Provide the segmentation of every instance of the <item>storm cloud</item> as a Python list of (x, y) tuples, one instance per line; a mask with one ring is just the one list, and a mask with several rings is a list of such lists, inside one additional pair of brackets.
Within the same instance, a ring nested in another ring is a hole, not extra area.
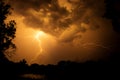
[[(71, 40), (68, 40), (71, 38), (69, 38), (67, 37), (73, 36), (77, 35), (75, 34), (86, 32), (86, 30), (95, 30), (99, 28), (104, 26), (101, 26), (102, 16), (104, 15), (105, 11), (105, 9), (104, 0), (100, 0), (99, 2), (96, 0), (61, 0), (8, 0), (8, 3), (10, 3), (14, 9), (14, 11), (18, 14), (23, 16), (24, 18), (23, 22), (28, 26), (34, 28), (36, 28), (45, 31), (46, 33), (50, 33), (52, 35), (56, 36), (60, 36), (60, 40), (62, 35), (63, 37), (63, 32), (65, 36), (68, 36), (64, 38), (65, 40), (61, 39), (64, 41), (73, 41), (72, 40), (77, 37), (72, 37)], [(71, 28), (73, 24), (74, 25), (78, 28), (75, 29)], [(73, 31), (73, 34), (65, 35), (66, 32), (72, 33)], [(71, 6), (66, 6), (65, 4), (69, 4)], [(59, 4), (62, 2), (63, 2), (63, 4)], [(80, 34), (78, 37), (81, 36)], [(66, 40), (67, 38), (69, 39), (67, 40)], [(65, 31), (68, 30), (70, 31)]]
[[(5, 0), (13, 7), (15, 15), (16, 15), (23, 20), (19, 23), (25, 25), (26, 29), (25, 29), (26, 34), (28, 28), (36, 29), (42, 31), (46, 34), (50, 34), (49, 35), (49, 38), (41, 40), (43, 43), (42, 47), (44, 51), (41, 55), (39, 55), (35, 62), (40, 63), (46, 64), (47, 63), (55, 63), (61, 60), (75, 60), (80, 61), (95, 60), (100, 59), (104, 57), (110, 55), (104, 53), (111, 53), (119, 50), (118, 43), (120, 38), (116, 34), (113, 30), (112, 27), (111, 20), (109, 20), (104, 17), (103, 17), (106, 11), (105, 4), (104, 0), (99, 0), (101, 1), (95, 0)], [(26, 51), (26, 48), (22, 49), (25, 44), (26, 43), (30, 41), (24, 42), (26, 40), (24, 40), (19, 49), (21, 49), (18, 53), (24, 53), (24, 51), (34, 55), (34, 52)], [(21, 38), (16, 42), (18, 43), (23, 39)], [(30, 40), (32, 47), (36, 47), (36, 45), (33, 46), (33, 45)], [(28, 60), (28, 61), (32, 59), (28, 56), (26, 57), (31, 59)], [(19, 35), (22, 35), (21, 30)], [(21, 27), (23, 26), (18, 26)], [(38, 46), (37, 49), (39, 48)]]

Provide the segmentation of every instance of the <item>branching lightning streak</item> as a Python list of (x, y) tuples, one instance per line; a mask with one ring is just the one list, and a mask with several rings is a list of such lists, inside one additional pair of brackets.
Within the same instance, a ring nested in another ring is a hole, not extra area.
[(30, 61), (33, 62), (37, 59), (36, 58), (40, 55), (41, 52), (42, 54), (43, 50), (41, 46), (41, 42), (40, 37), (43, 33), (44, 32), (38, 32), (35, 36), (35, 38), (38, 42), (38, 47), (41, 49), (36, 53), (35, 57)]
[(82, 45), (85, 49), (86, 48), (89, 46), (102, 47), (100, 48), (106, 49), (106, 50), (111, 52), (110, 48), (105, 46), (101, 44), (95, 43), (85, 43)]

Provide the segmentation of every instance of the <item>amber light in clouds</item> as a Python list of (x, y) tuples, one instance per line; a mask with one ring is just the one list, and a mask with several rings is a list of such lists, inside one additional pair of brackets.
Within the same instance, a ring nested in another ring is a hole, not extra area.
[(58, 62), (62, 60), (67, 60), (83, 62), (85, 61), (92, 60), (107, 59), (111, 53), (118, 50), (119, 37), (113, 29), (111, 22), (109, 19), (103, 17), (103, 16), (105, 12), (105, 5), (104, 0), (100, 0), (98, 3), (98, 0), (16, 0), (7, 0), (7, 2), (11, 4), (11, 5), (14, 9), (12, 13), (11, 19), (15, 20), (17, 24), (17, 28), (16, 37), (14, 41), (17, 47), (16, 54), (12, 56), (12, 61), (19, 61), (23, 59), (24, 59), (29, 63), (48, 64), (52, 63), (53, 64)]

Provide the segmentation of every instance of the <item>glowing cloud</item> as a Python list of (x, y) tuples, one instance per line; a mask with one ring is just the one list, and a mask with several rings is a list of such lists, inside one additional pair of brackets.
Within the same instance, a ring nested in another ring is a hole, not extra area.
[[(108, 50), (114, 50), (113, 48), (118, 46), (119, 40), (118, 40), (116, 35), (113, 31), (112, 26), (109, 20), (104, 18), (103, 17), (103, 16), (105, 12), (105, 5), (104, 0), (100, 0), (98, 3), (98, 0), (6, 0), (14, 9), (14, 14), (12, 19), (18, 18), (16, 20), (18, 28), (17, 29), (16, 39), (15, 42), (18, 48), (16, 56), (14, 57), (15, 59), (20, 60), (21, 58), (25, 58), (29, 64), (32, 58), (32, 61), (45, 64), (46, 63), (53, 63), (57, 62), (61, 60), (70, 60), (85, 61), (91, 59), (89, 60), (100, 58), (99, 55), (107, 55), (105, 54), (100, 54), (102, 53), (111, 52)], [(112, 43), (110, 42), (116, 42), (116, 44)], [(112, 37), (114, 36), (115, 38)], [(94, 56), (97, 55), (99, 56)]]
[(45, 36), (43, 31), (38, 31), (35, 36), (35, 39), (40, 40), (41, 35), (42, 36)]

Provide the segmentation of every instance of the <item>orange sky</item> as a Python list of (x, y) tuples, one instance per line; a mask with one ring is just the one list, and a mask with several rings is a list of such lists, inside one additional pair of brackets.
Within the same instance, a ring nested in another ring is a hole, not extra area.
[[(116, 40), (118, 37), (114, 31), (113, 30), (110, 22), (111, 21), (106, 19), (101, 17), (101, 16), (104, 12), (103, 4), (102, 0), (98, 4), (96, 7), (95, 3), (96, 5), (96, 0), (92, 0), (94, 1), (93, 5), (85, 5), (89, 3), (85, 2), (81, 2), (80, 0), (71, 0), (71, 2), (70, 3), (65, 0), (59, 0), (57, 5), (55, 6), (58, 6), (58, 10), (55, 10), (54, 5), (57, 3), (53, 4), (48, 4), (46, 0), (39, 4), (37, 4), (42, 6), (40, 7), (34, 5), (35, 1), (37, 2), (37, 0), (35, 0), (33, 5), (31, 1), (26, 0), (24, 1), (28, 1), (27, 5), (20, 0), (11, 6), (14, 8), (12, 15), (7, 19), (13, 19), (15, 20), (17, 24), (17, 28), (16, 37), (14, 41), (17, 47), (16, 54), (14, 55), (10, 58), (9, 59), (13, 61), (18, 61), (22, 59), (26, 59), (29, 64), (33, 63), (44, 64), (52, 63), (56, 63), (61, 60), (65, 60), (80, 61), (80, 62), (90, 60), (94, 60), (103, 59), (116, 49), (112, 49), (117, 47), (116, 42), (117, 44)], [(65, 11), (62, 7), (66, 7), (66, 12), (66, 13), (62, 11)], [(79, 11), (79, 7), (81, 11), (82, 12), (78, 11), (77, 13), (77, 7)], [(70, 20), (67, 21), (73, 21), (71, 22), (67, 22), (66, 18)], [(24, 7), (25, 8), (20, 7), (21, 3)], [(98, 9), (99, 9), (103, 10), (102, 11), (101, 13)], [(10, 3), (12, 1), (8, 0), (9, 4)], [(87, 19), (88, 17), (88, 23), (87, 21), (86, 23)], [(61, 25), (66, 25), (65, 27)], [(45, 14), (44, 10), (46, 10)], [(81, 6), (78, 5), (81, 4)]]

